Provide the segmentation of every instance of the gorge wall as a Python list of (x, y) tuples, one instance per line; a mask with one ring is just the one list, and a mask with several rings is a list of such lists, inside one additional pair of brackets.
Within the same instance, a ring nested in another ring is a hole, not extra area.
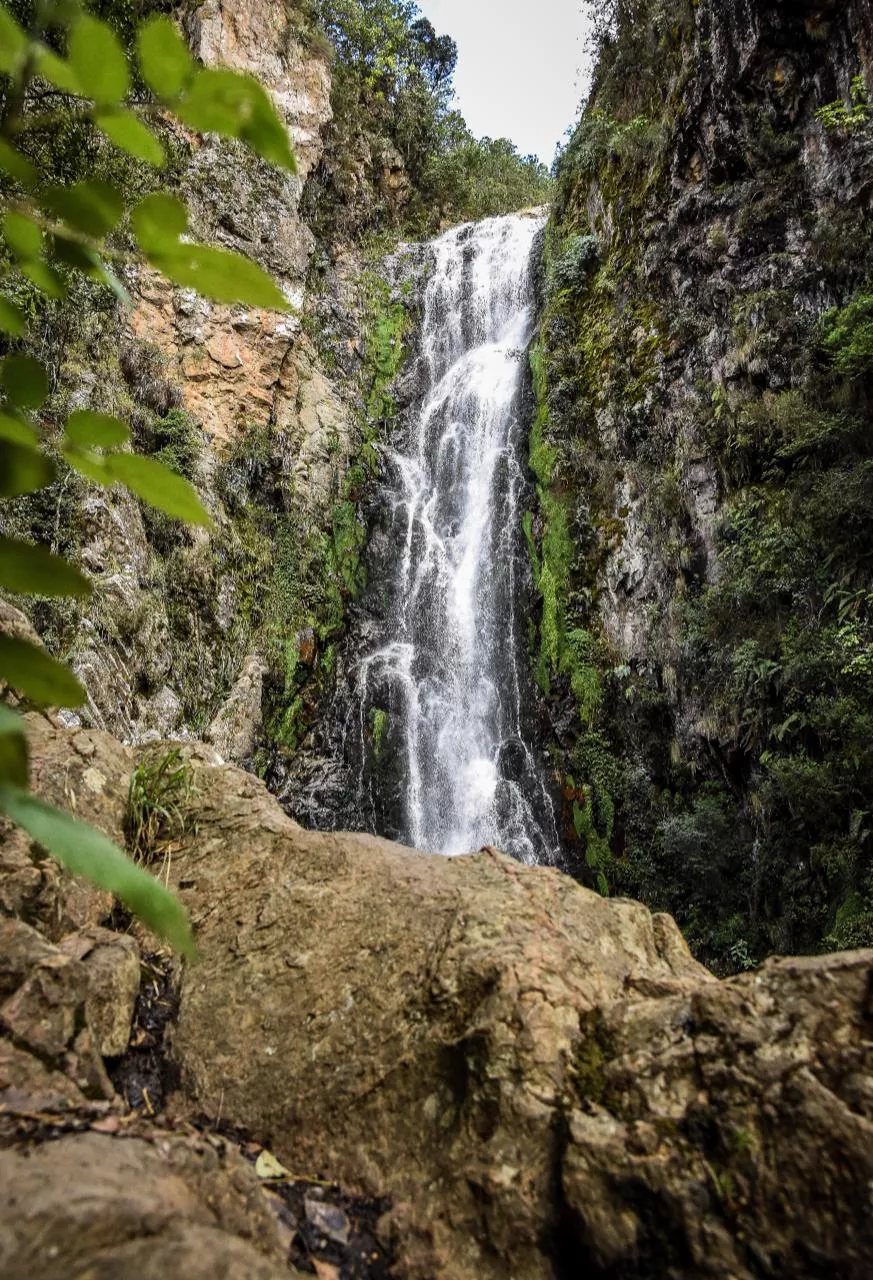
[(658, 3), (615, 6), (614, 27), (602, 35), (591, 100), (563, 155), (547, 242), (542, 323), (533, 362), (539, 405), (530, 451), (541, 500), (528, 522), (543, 606), (531, 647), (553, 734), (553, 758), (565, 795), (563, 830), (569, 854), (583, 880), (674, 912), (699, 956), (731, 972), (770, 952), (868, 944), (873, 936), (869, 786), (873, 774), (870, 579), (871, 209), (873, 158), (868, 82), (873, 45), (873, 13), (868, 3)]
[[(304, 183), (323, 152), (325, 129), (331, 119), (329, 51), (306, 8), (255, 0), (243, 6), (210, 1), (179, 14), (193, 51), (206, 65), (228, 65), (256, 76), (268, 87), (289, 129), (298, 160), (298, 175), (281, 174), (236, 143), (169, 130), (170, 185), (177, 184), (190, 205), (193, 231), (205, 241), (239, 250), (268, 269), (295, 307), (288, 315), (214, 304), (167, 283), (145, 267), (127, 270), (132, 312), (85, 284), (65, 303), (51, 307), (41, 327), (40, 350), (54, 377), (49, 420), (84, 405), (131, 421), (136, 445), (194, 481), (214, 521), (214, 529), (194, 531), (150, 512), (128, 494), (98, 490), (70, 473), (38, 499), (16, 502), (7, 522), (10, 530), (37, 537), (81, 564), (95, 584), (88, 606), (27, 605), (43, 640), (70, 662), (89, 694), (87, 706), (74, 718), (134, 742), (167, 737), (205, 737), (227, 758), (265, 768), (276, 751), (292, 751), (306, 715), (299, 689), (316, 686), (330, 662), (329, 638), (341, 630), (359, 541), (363, 538), (352, 501), (367, 425), (362, 392), (374, 377), (365, 353), (367, 329), (380, 296), (357, 254), (318, 242), (299, 212)], [(123, 174), (112, 173), (128, 194), (138, 193), (149, 176), (129, 165)]]

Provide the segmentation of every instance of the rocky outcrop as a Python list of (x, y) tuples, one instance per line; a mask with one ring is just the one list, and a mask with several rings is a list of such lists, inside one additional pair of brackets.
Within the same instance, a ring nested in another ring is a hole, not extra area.
[[(867, 0), (784, 5), (767, 0), (669, 0), (618, 10), (616, 33), (602, 48), (591, 99), (563, 158), (548, 234), (538, 374), (539, 419), (531, 460), (541, 482), (542, 506), (534, 521), (545, 570), (539, 675), (559, 751), (566, 846), (580, 876), (672, 911), (704, 960), (729, 973), (767, 954), (873, 942), (869, 887), (870, 833), (851, 817), (863, 804), (872, 762), (855, 751), (856, 728), (870, 717), (870, 685), (861, 686), (840, 651), (842, 583), (868, 591), (869, 369), (857, 356), (839, 372), (841, 345), (851, 347), (853, 327), (834, 318), (867, 305), (873, 256), (870, 222), (873, 157), (869, 95), (871, 16)], [(706, 845), (697, 875), (687, 861)], [(857, 643), (870, 650), (866, 622)]]
[[(173, 861), (173, 873), (196, 927), (202, 961), (184, 975), (171, 1055), (181, 1071), (181, 1089), (171, 1104), (181, 1114), (217, 1111), (272, 1139), (277, 1154), (368, 1194), (391, 1195), (394, 1204), (385, 1226), (398, 1244), (402, 1275), (423, 1277), (546, 1277), (584, 1267), (593, 1275), (750, 1276), (804, 1274), (810, 1257), (828, 1257), (840, 1275), (861, 1276), (871, 1236), (863, 1198), (871, 1172), (871, 953), (817, 960), (773, 962), (758, 973), (720, 984), (692, 960), (673, 922), (628, 901), (606, 902), (553, 870), (526, 868), (491, 850), (455, 861), (422, 855), (368, 837), (313, 834), (296, 829), (255, 781), (226, 769), (200, 775), (195, 837)], [(806, 1210), (827, 1183), (826, 1208)]]
[[(285, 1274), (290, 1229), (350, 1235), (343, 1211), (309, 1192), (297, 1218), (257, 1186), (250, 1170), (223, 1141), (187, 1128), (194, 1117), (247, 1130), (249, 1160), (270, 1140), (258, 1175), (279, 1190), (302, 1172), (382, 1205), (381, 1239), (394, 1248), (397, 1275), (422, 1280), (535, 1280), (580, 1274), (603, 1277), (795, 1277), (828, 1273), (862, 1280), (873, 1241), (868, 1199), (873, 1167), (873, 952), (770, 962), (757, 972), (720, 983), (692, 959), (672, 920), (629, 901), (606, 901), (552, 869), (525, 867), (490, 849), (456, 861), (423, 855), (370, 837), (308, 833), (296, 826), (255, 778), (195, 749), (186, 836), (172, 848), (171, 876), (191, 912), (201, 959), (178, 973), (179, 1010), (169, 1041), (170, 1119), (132, 1114), (105, 1073), (130, 1026), (136, 944), (103, 928), (76, 928), (52, 943), (53, 917), (5, 918), (0, 929), (0, 1252), (5, 1274), (68, 1274), (73, 1260), (102, 1274), (175, 1273), (198, 1253), (194, 1275), (207, 1275), (223, 1250), (228, 1276)], [(106, 735), (46, 727), (33, 756), (46, 762), (34, 782), (57, 799), (58, 780), (87, 749), (120, 800), (134, 756)]]
[(25, 1152), (0, 1149), (0, 1264), (7, 1280), (65, 1280), (73, 1274), (103, 1278), (128, 1277), (151, 1280), (185, 1275), (193, 1280), (277, 1280), (301, 1276), (285, 1262), (287, 1250), (252, 1171), (232, 1146), (219, 1138), (193, 1139), (152, 1130), (147, 1136), (120, 1140), (96, 1132), (65, 1136)]

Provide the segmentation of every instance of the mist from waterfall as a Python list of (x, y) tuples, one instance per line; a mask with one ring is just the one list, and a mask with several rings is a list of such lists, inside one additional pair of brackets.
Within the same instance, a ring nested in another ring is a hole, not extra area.
[(386, 450), (387, 502), (395, 556), (381, 642), (359, 660), (357, 676), (358, 732), (367, 737), (374, 722), (374, 694), (389, 704), (396, 749), (392, 762), (404, 773), (400, 837), (414, 847), (454, 856), (491, 844), (530, 862), (551, 861), (558, 843), (551, 801), (526, 733), (524, 709), (528, 702), (527, 631), (519, 596), (524, 552), (521, 525), (527, 439), (519, 414), (528, 347), (534, 320), (532, 281), (535, 242), (543, 224), (537, 217), (513, 215), (453, 229), (429, 245), (421, 337), (421, 404), (402, 448)]

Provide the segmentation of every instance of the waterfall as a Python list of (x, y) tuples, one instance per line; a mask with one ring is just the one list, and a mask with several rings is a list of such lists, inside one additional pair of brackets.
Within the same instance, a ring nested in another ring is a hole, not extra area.
[[(397, 835), (413, 847), (454, 856), (492, 844), (528, 862), (551, 861), (558, 843), (552, 804), (530, 742), (525, 709), (528, 703), (527, 626), (521, 594), (524, 549), (521, 523), (526, 443), (520, 412), (526, 356), (534, 319), (532, 288), (534, 246), (543, 220), (514, 214), (451, 230), (427, 247), (422, 329), (420, 394), (402, 445), (386, 450), (385, 506), (391, 551), (379, 633), (357, 662), (355, 704), (347, 726), (378, 755), (385, 724), (391, 725), (391, 772), (400, 777)], [(362, 765), (360, 786), (380, 785)]]

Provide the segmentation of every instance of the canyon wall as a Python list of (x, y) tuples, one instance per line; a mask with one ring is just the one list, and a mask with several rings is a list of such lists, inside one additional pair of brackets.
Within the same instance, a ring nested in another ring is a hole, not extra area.
[[(28, 605), (37, 628), (51, 648), (69, 661), (87, 690), (87, 706), (68, 720), (109, 730), (134, 743), (167, 736), (207, 738), (225, 757), (266, 769), (275, 751), (292, 751), (312, 706), (300, 696), (324, 680), (330, 637), (341, 631), (360, 540), (349, 467), (359, 460), (365, 437), (366, 331), (373, 305), (358, 255), (319, 244), (300, 212), (304, 184), (323, 150), (323, 132), (331, 118), (329, 50), (303, 9), (260, 0), (241, 6), (211, 0), (179, 15), (194, 54), (208, 66), (226, 65), (254, 75), (268, 88), (288, 128), (299, 166), (296, 176), (278, 171), (235, 142), (167, 126), (170, 178), (189, 204), (194, 235), (243, 253), (269, 270), (293, 306), (286, 314), (212, 303), (173, 285), (146, 266), (129, 266), (124, 277), (134, 303), (130, 310), (85, 285), (70, 302), (53, 308), (40, 339), (55, 383), (50, 414), (89, 406), (131, 421), (136, 446), (193, 480), (214, 521), (213, 529), (194, 531), (151, 512), (127, 493), (99, 490), (71, 474), (36, 499), (16, 503), (9, 525), (46, 542), (81, 564), (93, 579), (94, 594), (87, 606)], [(135, 196), (143, 175), (133, 172), (126, 195)]]
[(590, 102), (562, 158), (543, 275), (544, 311), (534, 364), (538, 409), (530, 451), (541, 500), (529, 519), (543, 610), (531, 649), (548, 711), (556, 772), (565, 794), (564, 833), (572, 862), (585, 881), (675, 912), (699, 956), (731, 972), (770, 952), (867, 943), (873, 936), (868, 808), (873, 691), (870, 681), (870, 445), (873, 132), (867, 88), (873, 33), (870, 4), (669, 2), (621, 6), (617, 29), (603, 39)]

